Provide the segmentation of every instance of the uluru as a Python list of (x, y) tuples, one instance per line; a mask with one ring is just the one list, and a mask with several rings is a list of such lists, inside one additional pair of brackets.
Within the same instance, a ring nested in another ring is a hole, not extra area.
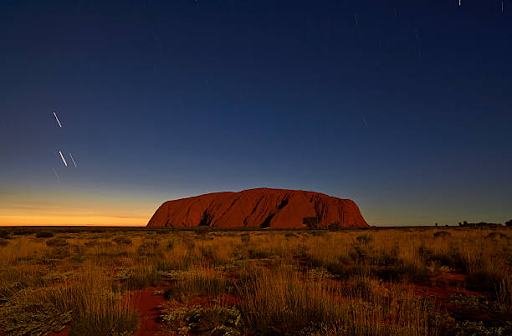
[(312, 219), (318, 227), (325, 227), (337, 222), (343, 227), (365, 227), (369, 226), (361, 214), (359, 209), (355, 202), (349, 199), (343, 199), (316, 192), (307, 191), (263, 188), (259, 188), (235, 192), (221, 192), (168, 201), (162, 204), (149, 221), (148, 226), (190, 227), (195, 226), (204, 226), (228, 228), (234, 227), (287, 228), (301, 228), (306, 227), (306, 222)]

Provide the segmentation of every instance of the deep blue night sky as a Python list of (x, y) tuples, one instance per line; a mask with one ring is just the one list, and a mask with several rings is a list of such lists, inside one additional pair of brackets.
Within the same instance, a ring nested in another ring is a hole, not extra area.
[[(265, 187), (311, 190), (356, 201), (371, 225), (410, 225), (455, 224), (461, 220), (504, 222), (512, 217), (512, 0), (493, 0), (431, 1), (133, 1), (0, 1), (0, 225), (35, 224), (118, 224), (145, 225), (155, 209), (165, 200), (217, 191)], [(79, 166), (64, 166), (57, 151), (72, 153)], [(64, 127), (59, 128), (51, 112), (56, 111)]]

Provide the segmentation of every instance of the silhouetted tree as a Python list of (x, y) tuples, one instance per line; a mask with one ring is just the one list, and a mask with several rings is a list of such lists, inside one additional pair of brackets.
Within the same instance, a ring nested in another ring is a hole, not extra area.
[(340, 222), (338, 221), (336, 221), (332, 223), (328, 226), (329, 230), (334, 231), (342, 229), (340, 228), (342, 227)]
[(317, 228), (320, 221), (321, 220), (317, 217), (304, 217), (303, 220), (303, 224), (304, 224), (310, 229), (315, 229)]
[(511, 227), (512, 225), (512, 219), (511, 219), (505, 223), (507, 225), (505, 226)]

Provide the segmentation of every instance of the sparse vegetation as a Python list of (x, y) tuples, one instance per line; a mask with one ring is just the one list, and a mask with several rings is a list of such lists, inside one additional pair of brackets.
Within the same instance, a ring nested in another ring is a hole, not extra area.
[(164, 301), (158, 326), (162, 334), (248, 335), (271, 334), (317, 335), (506, 335), (512, 330), (512, 252), (509, 228), (472, 227), (397, 229), (341, 230), (334, 226), (328, 230), (248, 231), (241, 233), (228, 230), (169, 230), (90, 228), (43, 228), (3, 229), (0, 241), (7, 242), (0, 249), (0, 335), (47, 335), (67, 328), (71, 335), (130, 335), (139, 329), (140, 300), (131, 299), (133, 293), (148, 289)]
[(35, 235), (37, 239), (38, 238), (49, 238), (54, 236), (55, 235), (51, 232), (46, 231), (43, 231), (39, 232)]
[(64, 239), (57, 238), (53, 238), (46, 241), (46, 245), (48, 246), (55, 247), (61, 247), (69, 245), (69, 243)]
[(209, 335), (240, 335), (239, 329), (241, 329), (242, 325), (241, 315), (238, 309), (219, 306), (214, 306), (210, 308), (206, 308), (199, 305), (191, 307), (169, 308), (161, 317), (162, 321), (175, 332), (186, 335), (190, 333)]

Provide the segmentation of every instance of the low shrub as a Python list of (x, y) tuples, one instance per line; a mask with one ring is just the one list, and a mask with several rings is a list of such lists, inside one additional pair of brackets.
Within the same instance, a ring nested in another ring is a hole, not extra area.
[(170, 289), (165, 292), (165, 297), (168, 299), (172, 299), (182, 301), (186, 301), (195, 296), (201, 296), (205, 295), (210, 297), (219, 295), (228, 292), (230, 288), (228, 280), (217, 276), (208, 274), (206, 270), (199, 270), (201, 271), (183, 273), (181, 277), (183, 278), (175, 284)]
[(65, 245), (66, 246), (54, 246), (49, 250), (46, 252), (45, 257), (51, 259), (63, 259), (69, 257), (71, 253), (70, 250), (69, 246)]
[(119, 237), (116, 237), (112, 240), (118, 245), (132, 245), (132, 240), (129, 238), (122, 236), (117, 236)]
[(197, 305), (192, 307), (182, 307), (168, 310), (160, 317), (162, 321), (180, 334), (231, 335), (240, 335), (240, 330), (242, 326), (241, 312), (235, 307), (231, 308), (218, 306), (214, 306), (210, 308), (205, 308)]
[(158, 260), (156, 263), (156, 269), (162, 272), (164, 272), (176, 270), (186, 270), (192, 265), (192, 261), (191, 259), (187, 257), (187, 258), (178, 259), (162, 260)]
[(451, 233), (446, 231), (438, 231), (440, 232), (436, 232), (433, 234), (434, 238), (446, 238), (451, 236)]
[(59, 332), (63, 329), (65, 325), (71, 321), (71, 311), (63, 310), (58, 309), (54, 306), (41, 301), (37, 297), (30, 297), (29, 292), (11, 298), (11, 300), (0, 305), (0, 332), (4, 335), (22, 336), (27, 335), (46, 335), (55, 332)]
[(481, 321), (463, 321), (458, 323), (455, 329), (455, 335), (473, 335), (477, 336), (482, 335), (496, 336), (507, 335), (512, 335), (512, 325), (504, 326), (506, 327), (487, 326)]
[(249, 244), (250, 240), (250, 238), (251, 238), (249, 233), (244, 233), (240, 236), (242, 244), (246, 244), (245, 245)]
[(493, 239), (505, 239), (509, 237), (506, 234), (502, 233), (492, 232), (487, 235), (486, 238)]
[(137, 251), (139, 255), (145, 255), (156, 254), (159, 245), (158, 241), (154, 240), (146, 240), (138, 247)]
[(151, 286), (159, 286), (162, 282), (162, 277), (159, 271), (152, 267), (137, 267), (128, 270), (123, 273), (118, 275), (117, 277), (122, 283), (123, 288), (130, 290), (136, 290), (145, 288)]
[(334, 222), (330, 224), (329, 223), (328, 229), (332, 231), (337, 231), (343, 228), (342, 227), (342, 226), (340, 222), (338, 221), (336, 221)]
[(168, 250), (172, 250), (175, 244), (175, 242), (174, 238), (172, 238), (168, 240), (166, 244), (166, 249)]
[(40, 231), (42, 232), (38, 232), (36, 235), (37, 238), (49, 238), (54, 236), (54, 234), (50, 232), (46, 231)]
[(69, 334), (72, 336), (95, 335), (132, 335), (137, 331), (139, 317), (136, 311), (128, 308), (112, 311), (102, 310), (82, 313), (74, 320)]
[(13, 235), (27, 235), (35, 233), (37, 231), (33, 228), (15, 228), (12, 232)]
[(366, 245), (373, 241), (373, 237), (371, 235), (365, 234), (363, 235), (359, 235), (361, 236), (356, 237), (357, 242), (363, 245)]
[(54, 238), (46, 241), (46, 245), (52, 247), (60, 247), (69, 245), (69, 243), (64, 239), (58, 238)]
[(167, 228), (158, 228), (156, 231), (157, 234), (167, 234), (171, 233), (171, 229)]

